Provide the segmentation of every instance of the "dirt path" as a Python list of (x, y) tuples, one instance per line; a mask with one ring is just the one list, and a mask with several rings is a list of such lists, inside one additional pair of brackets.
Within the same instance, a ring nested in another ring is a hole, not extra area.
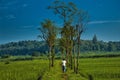
[(47, 79), (52, 80), (68, 80), (69, 76), (68, 77), (68, 72), (63, 73), (62, 70), (61, 62), (59, 61), (55, 61), (55, 63), (54, 67), (53, 67), (49, 70), (45, 72), (45, 73), (42, 77), (41, 79), (41, 77), (37, 80), (49, 80)]
[[(89, 80), (87, 79), (79, 74), (74, 74), (73, 70), (72, 70), (68, 68), (67, 67), (67, 71), (64, 73), (63, 74), (62, 69), (60, 61), (56, 61), (54, 67), (53, 67), (49, 70), (47, 70), (43, 76), (38, 79), (39, 80)], [(88, 79), (90, 80), (92, 79)]]
[(63, 75), (61, 76), (62, 80), (68, 80), (68, 74), (64, 73), (60, 75)]

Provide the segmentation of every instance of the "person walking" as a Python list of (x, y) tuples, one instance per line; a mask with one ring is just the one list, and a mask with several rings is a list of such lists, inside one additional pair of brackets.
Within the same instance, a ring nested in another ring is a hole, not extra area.
[(62, 71), (65, 72), (66, 72), (66, 63), (67, 63), (65, 59), (63, 59), (62, 62)]

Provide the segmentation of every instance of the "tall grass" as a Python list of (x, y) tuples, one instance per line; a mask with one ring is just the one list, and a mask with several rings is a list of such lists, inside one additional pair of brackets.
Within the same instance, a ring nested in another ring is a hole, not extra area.
[(11, 62), (8, 64), (3, 63), (5, 62), (0, 62), (0, 80), (37, 80), (39, 76), (41, 76), (46, 69), (47, 71), (48, 66), (47, 65), (47, 61), (43, 60), (45, 61), (41, 60), (33, 60), (31, 61), (19, 61)]
[(84, 59), (80, 59), (80, 66), (79, 64), (80, 71), (82, 71), (84, 73), (89, 74), (93, 76), (94, 80), (120, 80), (120, 57), (116, 57), (118, 58), (100, 58), (96, 59), (98, 58), (94, 59), (90, 58)]
[(48, 62), (49, 61), (40, 59), (42, 60), (36, 59), (38, 60), (20, 61), (11, 61), (7, 63), (3, 62), (0, 62), (0, 80), (38, 80), (38, 78), (42, 78), (42, 80), (120, 80), (120, 57), (114, 57), (110, 58), (80, 58), (79, 63), (79, 74), (75, 74), (73, 70), (70, 70), (67, 66), (67, 72), (63, 73), (62, 71), (61, 64), (61, 60), (55, 60), (55, 66), (49, 70), (48, 67)]

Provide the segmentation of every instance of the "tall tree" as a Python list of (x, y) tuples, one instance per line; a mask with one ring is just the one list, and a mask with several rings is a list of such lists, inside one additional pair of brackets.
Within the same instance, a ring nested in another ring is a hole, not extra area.
[[(55, 0), (57, 1), (54, 1), (52, 5), (47, 8), (54, 10), (53, 11), (54, 13), (60, 16), (60, 17), (63, 21), (63, 27), (61, 31), (61, 40), (64, 40), (65, 46), (64, 44), (64, 48), (66, 53), (66, 58), (68, 62), (71, 66), (71, 70), (72, 68), (72, 54), (73, 46), (76, 46), (72, 44), (74, 44), (74, 41), (76, 41), (78, 45), (77, 49), (78, 51), (77, 55), (77, 60), (74, 60), (77, 65), (75, 65), (76, 67), (76, 74), (78, 71), (78, 65), (79, 65), (78, 62), (79, 64), (78, 60), (80, 52), (80, 38), (83, 31), (83, 28), (86, 24), (86, 20), (87, 22), (86, 18), (88, 17), (87, 12), (85, 12), (82, 10), (78, 10), (77, 6), (74, 3), (70, 2), (66, 3), (59, 0)], [(72, 25), (76, 25), (77, 26), (72, 26)], [(76, 57), (76, 56), (74, 57), (75, 59)], [(75, 23), (76, 22), (78, 23)]]
[(108, 51), (116, 51), (116, 48), (114, 42), (109, 41), (108, 44)]
[(95, 45), (96, 44), (98, 40), (97, 41), (97, 37), (98, 36), (94, 35), (92, 41)]
[(39, 37), (44, 40), (45, 40), (48, 45), (49, 49), (49, 67), (52, 66), (53, 68), (54, 64), (54, 56), (55, 56), (54, 52), (55, 42), (57, 34), (55, 33), (57, 33), (55, 24), (50, 20), (48, 19), (42, 22), (41, 23), (41, 27), (39, 28), (40, 32), (40, 33)]
[(76, 24), (76, 29), (77, 37), (76, 35), (77, 48), (78, 52), (77, 50), (77, 60), (75, 60), (76, 62), (75, 68), (75, 72), (78, 73), (79, 68), (78, 70), (79, 66), (79, 60), (80, 50), (80, 46), (81, 36), (82, 34), (85, 30), (85, 28), (84, 28), (87, 24), (89, 20), (89, 18), (88, 13), (82, 10), (78, 10), (77, 14), (76, 15), (77, 18), (75, 18)]
[[(71, 32), (72, 29), (70, 28), (74, 26), (71, 26), (71, 25), (73, 21), (74, 16), (76, 13), (77, 9), (76, 5), (71, 2), (67, 3), (63, 2), (59, 0), (55, 0), (57, 1), (54, 1), (52, 5), (48, 7), (49, 9), (53, 10), (54, 13), (60, 16), (60, 17), (63, 21), (63, 28), (61, 30), (61, 40), (59, 41), (63, 42), (64, 41), (64, 45), (62, 45), (64, 48), (66, 53), (66, 57), (68, 64), (72, 64), (72, 60), (71, 61), (69, 58), (71, 57), (71, 59), (72, 59), (72, 53), (71, 54), (72, 50), (72, 42), (73, 44), (72, 39), (71, 37), (73, 33), (71, 33), (72, 31)], [(62, 39), (63, 41), (61, 41)]]
[(93, 50), (96, 51), (100, 50), (100, 46), (98, 42), (97, 36), (95, 35), (94, 35), (92, 40), (93, 46)]
[(71, 2), (66, 3), (59, 0), (55, 0), (51, 6), (48, 6), (48, 10), (49, 9), (53, 10), (54, 13), (60, 17), (63, 21), (63, 26), (65, 26), (67, 24), (72, 23), (74, 15), (76, 14), (77, 10), (77, 8), (75, 4)]

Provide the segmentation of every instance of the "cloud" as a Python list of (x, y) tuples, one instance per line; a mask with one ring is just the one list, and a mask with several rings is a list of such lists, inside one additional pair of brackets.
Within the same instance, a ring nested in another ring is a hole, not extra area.
[(5, 1), (0, 3), (0, 10), (2, 10), (15, 9), (22, 8), (23, 6), (23, 8), (28, 6), (28, 4), (24, 3), (20, 2), (22, 1), (17, 0), (13, 0), (11, 1)]
[(7, 6), (15, 5), (19, 2), (15, 0), (11, 0), (13, 1), (5, 1), (0, 3), (0, 6), (4, 7)]
[(11, 8), (11, 6), (13, 6), (17, 4), (19, 2), (15, 0), (11, 0), (13, 1), (4, 1), (0, 3), (0, 10), (12, 9)]
[(7, 3), (4, 5), (9, 6), (14, 5), (18, 3), (18, 1), (12, 1)]
[(98, 24), (111, 23), (120, 23), (120, 20), (108, 20), (104, 21), (92, 21), (87, 24)]
[(22, 7), (27, 7), (29, 5), (27, 4), (23, 4)]
[(6, 18), (9, 19), (15, 19), (17, 17), (15, 15), (11, 14), (9, 15), (7, 15)]

